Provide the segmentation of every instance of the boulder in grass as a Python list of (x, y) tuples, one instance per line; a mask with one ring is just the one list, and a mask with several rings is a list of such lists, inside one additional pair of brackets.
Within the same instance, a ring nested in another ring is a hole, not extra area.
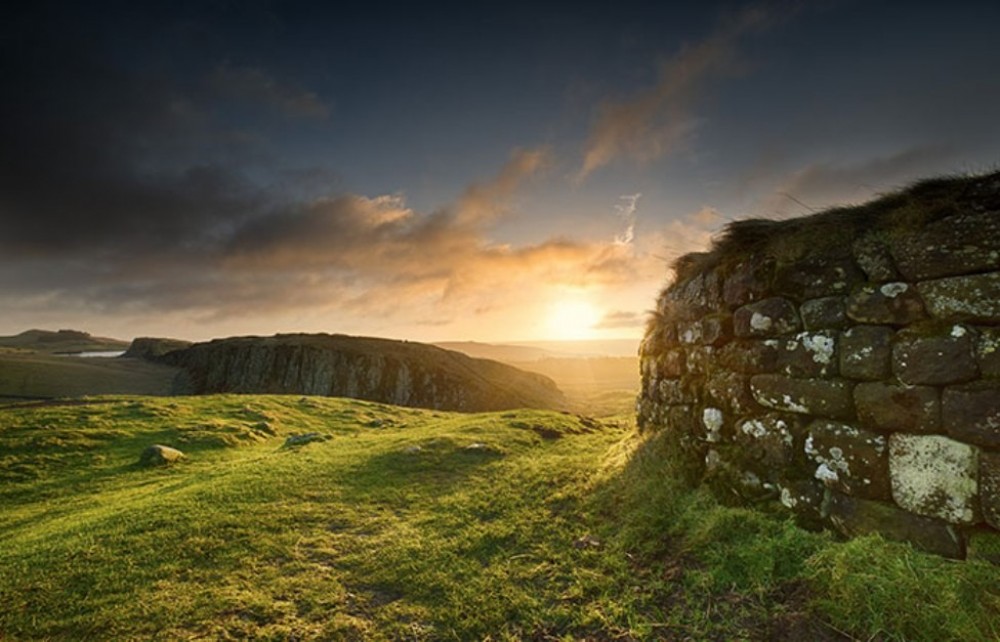
[(185, 455), (180, 451), (172, 447), (160, 445), (151, 445), (144, 450), (141, 455), (138, 463), (143, 466), (161, 466), (175, 463), (185, 458)]

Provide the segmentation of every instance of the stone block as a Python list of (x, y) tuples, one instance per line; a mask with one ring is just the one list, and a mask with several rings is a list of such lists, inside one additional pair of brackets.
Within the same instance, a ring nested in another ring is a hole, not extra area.
[(786, 296), (802, 299), (807, 299), (846, 294), (857, 284), (865, 280), (864, 274), (854, 263), (852, 258), (847, 256), (805, 256), (775, 271), (774, 279), (772, 287), (774, 292)]
[(689, 405), (675, 405), (662, 407), (660, 422), (667, 431), (674, 435), (695, 435), (700, 425), (694, 407)]
[(973, 334), (965, 325), (954, 325), (943, 329), (941, 334), (925, 334), (921, 332), (903, 332), (898, 335), (892, 354), (894, 373), (902, 382), (913, 385), (943, 385), (967, 382), (978, 377), (979, 371), (974, 352), (976, 343)]
[(693, 375), (705, 375), (715, 369), (715, 357), (716, 349), (712, 346), (695, 345), (687, 348), (685, 362), (686, 373)]
[(738, 373), (723, 371), (717, 371), (706, 379), (705, 388), (706, 401), (732, 412), (737, 415), (743, 415), (754, 411), (759, 408), (750, 390), (749, 376)]
[[(1000, 323), (1000, 271), (991, 273), (947, 278), (919, 283), (917, 287), (927, 306), (928, 311), (932, 317), (948, 321), (968, 321), (990, 323)], [(999, 262), (992, 267), (998, 267)]]
[(982, 451), (980, 455), (980, 476), (979, 480), (980, 488), (981, 507), (985, 521), (995, 529), (1000, 529), (1000, 452), (994, 452)]
[(785, 469), (794, 463), (796, 452), (796, 443), (803, 432), (802, 419), (798, 417), (776, 413), (769, 413), (761, 416), (743, 419), (737, 422), (735, 429), (735, 440), (741, 447), (739, 456), (761, 464), (768, 469)]
[(923, 302), (917, 289), (906, 283), (900, 282), (892, 282), (879, 285), (873, 284), (866, 284), (856, 287), (847, 300), (847, 316), (858, 323), (872, 324), (906, 325), (927, 317)]
[(880, 283), (899, 280), (899, 274), (887, 243), (876, 237), (867, 235), (855, 240), (852, 246), (853, 253), (855, 261), (864, 273), (869, 281)]
[(880, 382), (867, 382), (858, 384), (854, 389), (854, 397), (859, 421), (862, 426), (868, 429), (884, 432), (935, 433), (941, 430), (940, 394), (937, 388), (926, 386), (916, 386), (896, 385)]
[(713, 312), (721, 311), (722, 302), (721, 297), (721, 281), (718, 274), (713, 270), (709, 270), (698, 273), (685, 281), (676, 283), (667, 290), (661, 300), (665, 307), (662, 312), (679, 320), (694, 320)]
[(699, 401), (698, 389), (694, 382), (686, 380), (665, 379), (658, 381), (657, 386), (656, 394), (650, 396), (660, 403), (671, 405), (693, 404)]
[(842, 376), (852, 379), (869, 381), (886, 379), (891, 373), (892, 340), (895, 332), (890, 328), (881, 326), (860, 325), (843, 332), (840, 339), (840, 356), (839, 371)]
[(811, 332), (802, 332), (791, 338), (777, 340), (779, 344), (778, 353), (779, 371), (787, 375), (797, 377), (828, 377), (836, 375), (838, 370), (837, 343), (839, 333), (831, 330)]
[(938, 435), (914, 435), (899, 433), (889, 437), (889, 465), (893, 499), (901, 507), (911, 512), (957, 524), (973, 524), (980, 521), (978, 470), (978, 448)]
[(853, 419), (855, 415), (852, 394), (852, 384), (844, 380), (834, 379), (798, 379), (780, 375), (760, 374), (751, 377), (751, 390), (757, 402), (763, 406), (776, 410), (836, 419)]
[(677, 345), (678, 341), (676, 326), (672, 321), (660, 317), (647, 331), (640, 345), (639, 353), (643, 356), (657, 356), (666, 350)]
[(726, 416), (722, 409), (713, 407), (704, 407), (701, 414), (703, 431), (701, 436), (707, 443), (720, 443), (723, 439), (723, 435), (726, 424)]
[(833, 493), (828, 504), (828, 519), (835, 528), (846, 537), (855, 537), (878, 532), (887, 539), (906, 542), (924, 551), (955, 559), (963, 559), (965, 555), (964, 541), (955, 528), (945, 522), (913, 514), (889, 504)]
[(961, 386), (947, 387), (942, 394), (942, 421), (945, 432), (962, 441), (993, 449), (1000, 449), (1000, 382), (992, 381), (982, 381)]
[(979, 328), (979, 338), (976, 349), (976, 358), (982, 376), (990, 378), (1000, 378), (1000, 329), (996, 328)]
[(953, 215), (925, 226), (896, 235), (890, 246), (897, 267), (907, 280), (920, 280), (979, 272), (996, 268), (1000, 263), (1000, 217), (993, 211)]
[(676, 378), (681, 376), (686, 372), (685, 365), (685, 354), (683, 350), (676, 348), (664, 352), (660, 357), (655, 360), (656, 372), (660, 378)]
[(798, 524), (803, 527), (818, 530), (822, 527), (825, 490), (824, 486), (819, 482), (806, 480), (791, 480), (779, 484), (779, 500), (783, 506), (793, 513)]
[(778, 371), (778, 349), (780, 344), (779, 340), (770, 339), (754, 341), (748, 340), (730, 342), (719, 351), (719, 362), (722, 367), (733, 371), (748, 374), (757, 374), (772, 373)]
[(185, 458), (185, 454), (177, 449), (167, 446), (156, 444), (145, 448), (140, 455), (139, 461), (139, 465), (148, 467), (155, 466), (160, 466), (172, 464), (179, 462)]
[(846, 298), (842, 296), (834, 296), (808, 300), (802, 303), (799, 310), (804, 328), (809, 331), (828, 329), (842, 329), (846, 327), (848, 322), (846, 311)]
[(796, 307), (788, 298), (772, 297), (739, 308), (734, 314), (734, 332), (737, 337), (775, 337), (796, 332), (802, 328)]
[(808, 459), (815, 466), (814, 477), (829, 488), (855, 496), (871, 499), (890, 499), (889, 469), (885, 436), (842, 423), (818, 419), (809, 425), (804, 450)]
[(754, 261), (748, 261), (736, 265), (725, 278), (723, 282), (723, 301), (729, 308), (735, 308), (766, 298), (767, 284), (772, 281), (773, 262), (767, 261), (760, 262)]
[(713, 314), (692, 322), (681, 324), (679, 328), (679, 339), (682, 344), (696, 344), (717, 346), (727, 342), (732, 338), (732, 317), (728, 315)]

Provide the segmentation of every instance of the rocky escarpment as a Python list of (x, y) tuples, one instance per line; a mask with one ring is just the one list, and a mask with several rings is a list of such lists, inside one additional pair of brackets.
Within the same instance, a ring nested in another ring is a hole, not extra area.
[(192, 342), (187, 341), (165, 338), (140, 337), (133, 340), (126, 351), (122, 356), (126, 358), (138, 358), (142, 359), (153, 360), (166, 354), (173, 351), (184, 349), (192, 345)]
[(875, 531), (951, 557), (995, 556), (1000, 547), (1000, 174), (972, 178), (929, 181), (863, 206), (838, 209), (791, 221), (742, 221), (729, 225), (709, 253), (689, 255), (676, 262), (676, 281), (661, 294), (641, 349), (643, 386), (637, 405), (641, 429), (669, 431), (691, 471), (728, 497), (779, 501), (806, 523), (829, 526), (848, 536)]
[(382, 339), (320, 334), (294, 334), (269, 337), (237, 337), (196, 344), (158, 357), (157, 361), (184, 368), (196, 393), (264, 393), (342, 396), (399, 405), (461, 411), (489, 411), (523, 407), (542, 408), (562, 408), (565, 402), (562, 393), (549, 378), (489, 360), (471, 358), (459, 353), (423, 344)]

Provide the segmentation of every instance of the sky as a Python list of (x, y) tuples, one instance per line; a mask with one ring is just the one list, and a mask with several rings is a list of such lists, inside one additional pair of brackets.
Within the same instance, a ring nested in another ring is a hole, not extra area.
[(785, 218), (871, 198), (924, 177), (995, 170), (1000, 149), (1000, 52), (995, 35), (1000, 5), (994, 1), (908, 2), (833, 0), (806, 2), (660, 2), (350, 3), (203, 0), (198, 2), (38, 2), (5, 11), (0, 35), (0, 335), (36, 328), (72, 328), (112, 337), (164, 336), (198, 340), (244, 334), (327, 332), (428, 341), (502, 341), (637, 338), (677, 255), (704, 249), (726, 222), (753, 217)]

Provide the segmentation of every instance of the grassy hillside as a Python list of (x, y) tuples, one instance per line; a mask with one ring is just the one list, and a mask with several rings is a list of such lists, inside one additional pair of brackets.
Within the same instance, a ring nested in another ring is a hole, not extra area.
[(129, 342), (110, 338), (94, 337), (85, 332), (70, 330), (49, 331), (33, 329), (21, 333), (17, 335), (0, 337), (0, 348), (45, 353), (72, 353), (92, 351), (107, 351), (124, 350), (129, 347)]
[[(719, 506), (703, 494), (689, 492), (668, 464), (665, 436), (639, 438), (623, 419), (600, 421), (546, 411), (454, 414), (337, 399), (264, 396), (215, 396), (190, 398), (112, 397), (0, 410), (0, 640), (292, 639), (537, 639), (870, 639), (993, 639), (998, 633), (1000, 569), (975, 562), (955, 564), (870, 537), (844, 545), (796, 528), (782, 518)], [(143, 448), (154, 443), (176, 446), (188, 454), (184, 462), (165, 468), (141, 468), (135, 464)], [(299, 446), (283, 447), (287, 435), (315, 432), (321, 439)]]
[(177, 368), (152, 363), (137, 359), (83, 358), (11, 351), (0, 353), (0, 398), (36, 398), (40, 399), (117, 393), (124, 394), (165, 395), (171, 393), (172, 383), (179, 372)]

